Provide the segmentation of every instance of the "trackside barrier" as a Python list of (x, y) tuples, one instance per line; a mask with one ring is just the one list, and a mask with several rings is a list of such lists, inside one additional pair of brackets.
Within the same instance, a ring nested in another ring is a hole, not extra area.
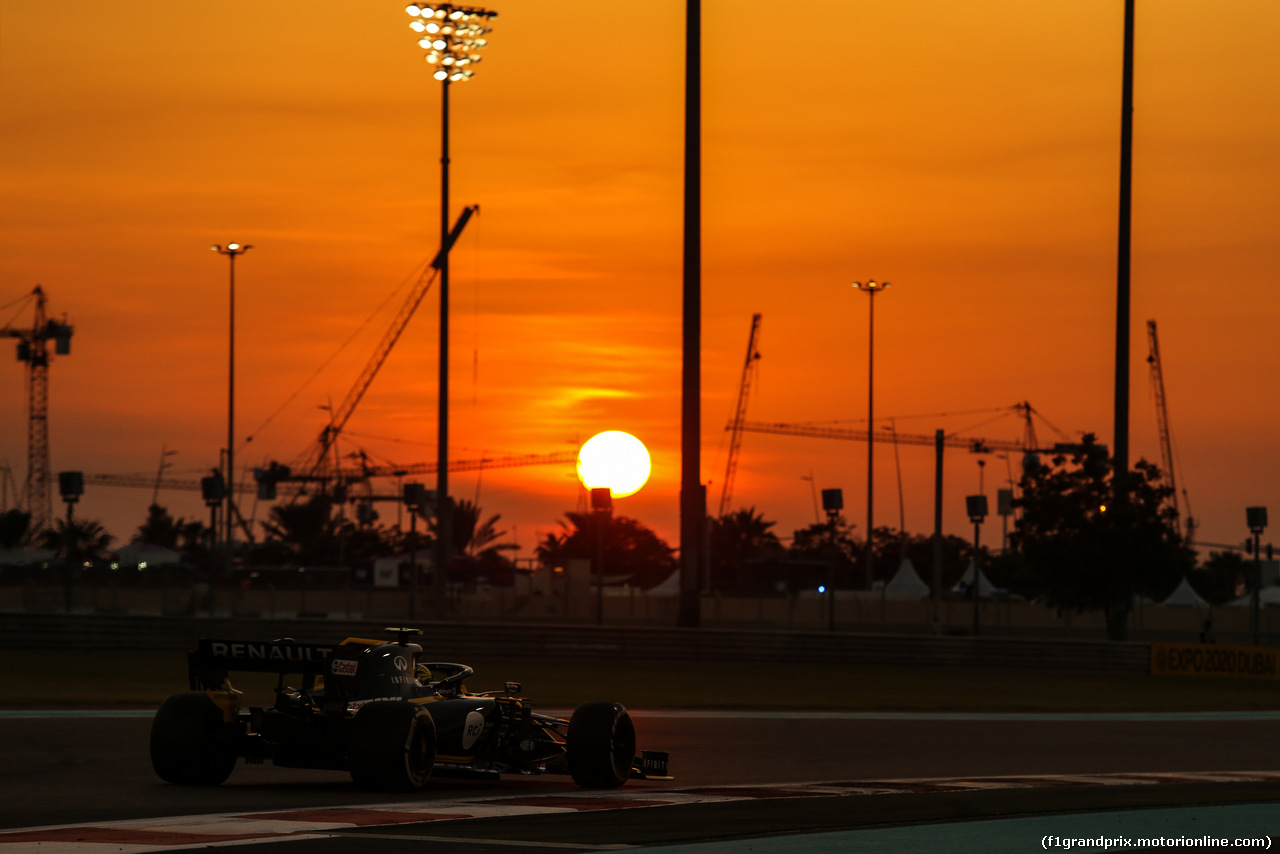
[[(1144, 642), (1123, 642), (778, 631), (562, 626), (535, 624), (437, 622), (418, 620), (415, 624), (423, 629), (422, 646), (437, 660), (517, 658), (637, 661), (776, 662), (890, 666), (958, 667), (1143, 674), (1150, 672), (1151, 644)], [(380, 636), (386, 621), (314, 619), (183, 618), (89, 614), (0, 614), (0, 649), (37, 649), (98, 650), (122, 649), (187, 651), (199, 637), (291, 638), (308, 643), (330, 643), (347, 636)]]
[(1154, 643), (1151, 648), (1151, 672), (1158, 675), (1199, 676), (1225, 676), (1280, 679), (1280, 650), (1275, 648), (1208, 644), (1180, 644)]

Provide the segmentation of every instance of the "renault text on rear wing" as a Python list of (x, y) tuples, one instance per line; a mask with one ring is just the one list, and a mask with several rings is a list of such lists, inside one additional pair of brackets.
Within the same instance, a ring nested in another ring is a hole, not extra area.
[(336, 649), (334, 645), (319, 645), (300, 643), (287, 639), (264, 642), (211, 639), (199, 639), (195, 651), (188, 653), (190, 681), (193, 690), (207, 689), (221, 683), (227, 671), (246, 671), (288, 674), (293, 673), (311, 676), (324, 673)]

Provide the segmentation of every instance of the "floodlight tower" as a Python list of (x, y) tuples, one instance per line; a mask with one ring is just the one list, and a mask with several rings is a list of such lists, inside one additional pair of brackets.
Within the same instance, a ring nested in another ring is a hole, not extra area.
[(225, 571), (229, 577), (233, 567), (233, 548), (234, 526), (233, 516), (234, 494), (233, 484), (234, 472), (234, 422), (235, 384), (235, 261), (237, 256), (243, 254), (253, 247), (249, 245), (233, 242), (224, 246), (215, 244), (211, 246), (211, 250), (228, 257), (229, 263), (229, 334), (227, 436), (224, 483), (226, 488), (224, 519)]
[(868, 580), (873, 578), (874, 545), (873, 540), (873, 498), (874, 494), (873, 475), (874, 453), (874, 299), (876, 294), (892, 285), (888, 282), (879, 282), (869, 279), (865, 282), (853, 282), (853, 287), (868, 294), (869, 300), (868, 373), (868, 412), (867, 501), (866, 544), (865, 551), (866, 571)]
[(439, 273), (440, 311), (438, 405), (438, 441), (436, 500), (436, 531), (434, 563), (434, 585), (437, 604), (443, 603), (451, 554), (451, 506), (448, 489), (448, 391), (449, 211), (449, 96), (451, 84), (464, 82), (473, 76), (473, 67), (481, 58), (478, 52), (487, 46), (486, 34), (492, 30), (485, 25), (498, 13), (480, 8), (433, 3), (411, 3), (406, 8), (412, 30), (421, 36), (417, 44), (426, 51), (425, 60), (434, 67), (433, 77), (442, 83), (440, 259)]

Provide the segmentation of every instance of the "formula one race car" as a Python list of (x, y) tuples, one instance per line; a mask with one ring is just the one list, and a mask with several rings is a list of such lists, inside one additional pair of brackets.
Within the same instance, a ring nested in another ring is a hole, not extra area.
[[(499, 773), (565, 773), (583, 788), (612, 788), (630, 779), (668, 780), (666, 752), (645, 751), (637, 758), (634, 724), (623, 705), (598, 701), (579, 706), (567, 720), (534, 713), (519, 684), (507, 681), (503, 690), (471, 694), (462, 683), (475, 672), (469, 666), (444, 662), (418, 662), (422, 647), (408, 640), (414, 629), (388, 629), (398, 635), (396, 642), (350, 638), (335, 646), (303, 644), (289, 639), (259, 642), (202, 639), (188, 656), (191, 691), (169, 696), (155, 714), (150, 737), (151, 762), (158, 776), (171, 783), (216, 786), (227, 780), (239, 756), (254, 764), (270, 759), (277, 766), (348, 771), (358, 787), (385, 790), (416, 790), (433, 774), (496, 778)], [(226, 675), (230, 670), (280, 673), (273, 706), (241, 709), (243, 693), (232, 687)], [(300, 674), (300, 687), (285, 686), (287, 674)]]

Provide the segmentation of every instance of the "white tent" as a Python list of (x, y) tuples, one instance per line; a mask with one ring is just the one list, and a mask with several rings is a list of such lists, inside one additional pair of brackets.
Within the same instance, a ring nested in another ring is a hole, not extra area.
[(903, 559), (899, 568), (892, 578), (886, 583), (883, 589), (884, 598), (905, 599), (919, 599), (929, 596), (930, 588), (920, 577), (916, 571), (910, 559)]
[(653, 597), (675, 597), (680, 595), (680, 572), (678, 568), (677, 570), (673, 572), (662, 582), (646, 591), (646, 595)]
[(985, 597), (992, 596), (994, 589), (993, 585), (981, 571), (977, 569), (975, 562), (971, 560), (965, 573), (952, 588), (952, 592), (966, 592), (970, 589), (975, 573), (977, 574), (979, 595)]
[(1209, 607), (1209, 603), (1200, 596), (1190, 585), (1185, 575), (1180, 583), (1170, 595), (1159, 604), (1164, 605), (1170, 605), (1203, 607)]

